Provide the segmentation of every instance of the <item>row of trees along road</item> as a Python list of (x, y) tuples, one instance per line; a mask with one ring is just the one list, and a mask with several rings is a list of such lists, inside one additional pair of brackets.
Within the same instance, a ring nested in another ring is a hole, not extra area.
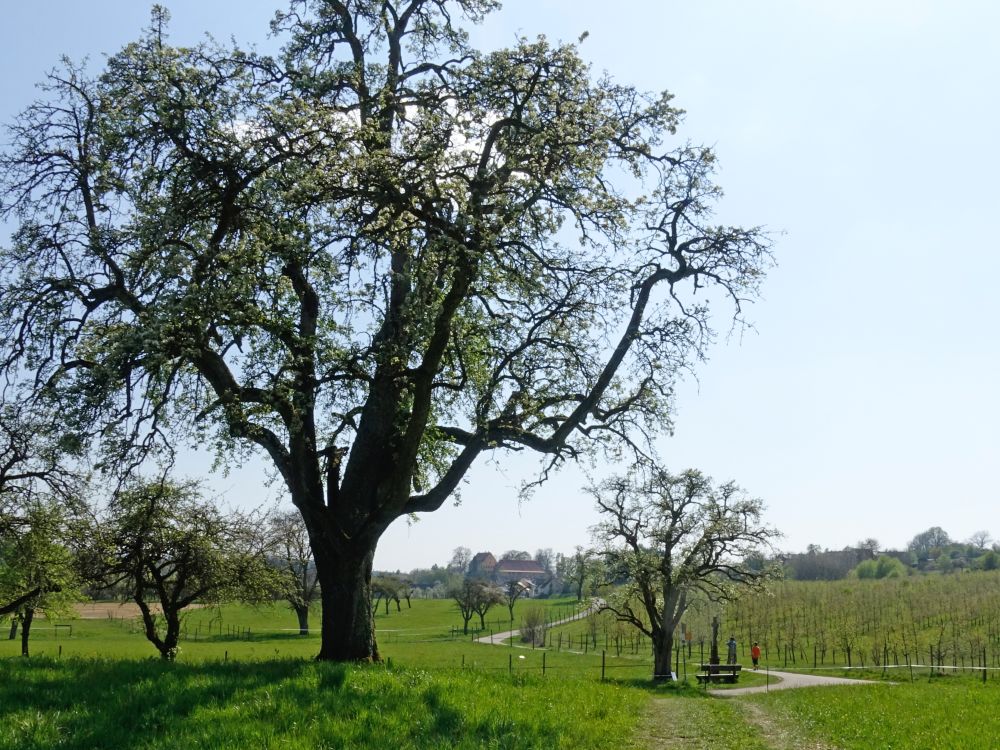
[(256, 449), (268, 457), (307, 526), (322, 597), (321, 660), (378, 660), (370, 586), (374, 551), (383, 532), (399, 516), (438, 510), (476, 460), (486, 452), (528, 449), (544, 456), (542, 475), (577, 454), (626, 441), (641, 449), (652, 432), (668, 424), (672, 383), (710, 337), (709, 302), (731, 301), (736, 319), (770, 264), (769, 242), (760, 230), (712, 224), (714, 154), (705, 147), (671, 143), (681, 115), (668, 94), (649, 94), (592, 73), (573, 45), (526, 39), (490, 53), (472, 49), (457, 20), (480, 21), (498, 5), (494, 0), (293, 0), (271, 25), (285, 45), (277, 57), (207, 41), (193, 47), (170, 46), (167, 11), (157, 6), (148, 33), (109, 58), (98, 75), (70, 63), (46, 78), (40, 100), (18, 116), (0, 160), (2, 216), (18, 225), (13, 240), (0, 251), (0, 367), (28, 398), (61, 416), (63, 429), (99, 454), (107, 471), (127, 472), (179, 440), (213, 441), (224, 463), (238, 463)]

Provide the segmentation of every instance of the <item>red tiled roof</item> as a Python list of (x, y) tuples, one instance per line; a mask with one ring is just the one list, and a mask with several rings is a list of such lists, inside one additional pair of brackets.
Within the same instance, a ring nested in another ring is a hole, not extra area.
[(503, 559), (497, 563), (495, 570), (498, 573), (540, 575), (545, 574), (545, 570), (538, 561), (530, 560), (519, 560)]

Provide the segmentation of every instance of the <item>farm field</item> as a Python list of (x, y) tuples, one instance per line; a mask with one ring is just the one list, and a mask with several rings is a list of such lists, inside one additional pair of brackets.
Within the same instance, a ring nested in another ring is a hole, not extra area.
[[(991, 671), (985, 685), (979, 672), (920, 668), (887, 675), (899, 684), (790, 690), (725, 699), (709, 696), (697, 686), (654, 687), (647, 681), (651, 665), (647, 642), (622, 637), (605, 618), (586, 619), (550, 629), (545, 648), (516, 643), (494, 646), (473, 643), (473, 635), (463, 636), (453, 603), (414, 599), (412, 608), (377, 614), (383, 665), (341, 666), (313, 663), (319, 636), (298, 636), (293, 615), (283, 607), (212, 606), (189, 612), (177, 663), (162, 663), (130, 619), (73, 619), (56, 628), (42, 618), (32, 632), (32, 658), (19, 658), (19, 641), (0, 640), (0, 748), (223, 747), (577, 748), (752, 748), (993, 747), (1000, 734), (1000, 682)], [(516, 619), (526, 606), (546, 605), (554, 618), (575, 610), (575, 601), (517, 602)], [(821, 672), (881, 679), (882, 670), (868, 668)], [(739, 687), (764, 686), (765, 672), (744, 674)], [(494, 627), (510, 625), (494, 617)]]
[[(770, 595), (748, 598), (726, 611), (722, 626), (726, 634), (734, 633), (744, 652), (754, 640), (760, 642), (765, 660), (774, 668), (826, 669), (839, 666), (889, 672), (912, 663), (951, 672), (987, 667), (992, 677), (1000, 675), (1000, 571), (986, 571), (914, 576), (871, 581), (783, 582), (774, 585)], [(700, 621), (692, 620), (692, 629), (703, 634), (709, 630), (706, 617)]]
[[(985, 665), (990, 680), (1000, 680), (1000, 571), (983, 571), (877, 580), (843, 580), (824, 582), (784, 581), (771, 584), (770, 593), (741, 599), (721, 612), (692, 609), (684, 619), (691, 638), (687, 648), (676, 655), (679, 666), (700, 662), (709, 651), (711, 615), (720, 614), (720, 639), (736, 636), (741, 661), (748, 662), (750, 645), (757, 640), (762, 648), (762, 663), (781, 670), (817, 670), (834, 675), (858, 676), (857, 671), (879, 678), (908, 679), (911, 665), (917, 675), (926, 676), (931, 667), (938, 673), (980, 674)], [(611, 654), (639, 654), (648, 651), (648, 641), (608, 616), (577, 621), (551, 630), (547, 642), (569, 644), (577, 650), (604, 650)]]

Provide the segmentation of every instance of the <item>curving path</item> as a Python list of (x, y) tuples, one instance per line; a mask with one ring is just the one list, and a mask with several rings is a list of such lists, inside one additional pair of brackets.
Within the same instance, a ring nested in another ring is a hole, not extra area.
[[(508, 639), (514, 638), (520, 635), (520, 629), (516, 629), (508, 631), (501, 632), (480, 638), (474, 642), (489, 645), (509, 645), (504, 643)], [(595, 611), (599, 611), (605, 602), (601, 599), (593, 599), (588, 608), (570, 617), (551, 623), (547, 626), (551, 627), (560, 625), (577, 620), (582, 619)]]
[[(739, 688), (707, 690), (709, 694), (717, 697), (728, 698), (757, 693), (798, 688), (833, 685), (868, 685), (881, 684), (875, 681), (797, 673), (770, 670), (768, 674), (777, 680), (768, 685)], [(519, 628), (479, 638), (476, 643), (491, 645), (508, 645), (504, 642), (521, 634)], [(602, 599), (594, 599), (588, 608), (572, 616), (550, 624), (550, 626), (560, 625), (584, 618), (594, 611), (598, 611), (604, 603)]]
[(796, 673), (783, 672), (771, 670), (768, 675), (779, 679), (781, 681), (768, 685), (720, 690), (708, 690), (709, 694), (719, 697), (735, 697), (748, 694), (788, 689), (829, 685), (868, 685), (881, 684), (874, 681)]

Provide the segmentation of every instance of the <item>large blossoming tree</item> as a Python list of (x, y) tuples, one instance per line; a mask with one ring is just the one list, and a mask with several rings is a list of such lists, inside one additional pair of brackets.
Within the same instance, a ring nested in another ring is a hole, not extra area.
[(761, 232), (711, 223), (713, 154), (706, 148), (670, 143), (680, 116), (669, 95), (648, 95), (592, 73), (574, 46), (527, 39), (492, 53), (471, 49), (459, 21), (478, 22), (498, 4), (493, 0), (295, 0), (272, 24), (287, 43), (277, 59), (208, 42), (190, 49), (169, 46), (165, 11), (156, 8), (150, 32), (112, 57), (95, 79), (71, 65), (48, 76), (44, 97), (19, 116), (0, 162), (4, 214), (19, 226), (0, 256), (0, 335), (7, 372), (26, 373), (76, 436), (101, 448), (104, 465), (125, 471), (183, 433), (214, 441), (223, 457), (236, 462), (255, 450), (267, 455), (307, 526), (322, 592), (322, 660), (379, 659), (371, 608), (370, 572), (378, 539), (395, 518), (439, 509), (477, 459), (490, 451), (531, 450), (544, 456), (543, 474), (570, 456), (623, 440), (640, 449), (646, 437), (669, 423), (668, 406), (676, 372), (699, 353), (709, 334), (709, 302), (749, 300), (770, 260)]

